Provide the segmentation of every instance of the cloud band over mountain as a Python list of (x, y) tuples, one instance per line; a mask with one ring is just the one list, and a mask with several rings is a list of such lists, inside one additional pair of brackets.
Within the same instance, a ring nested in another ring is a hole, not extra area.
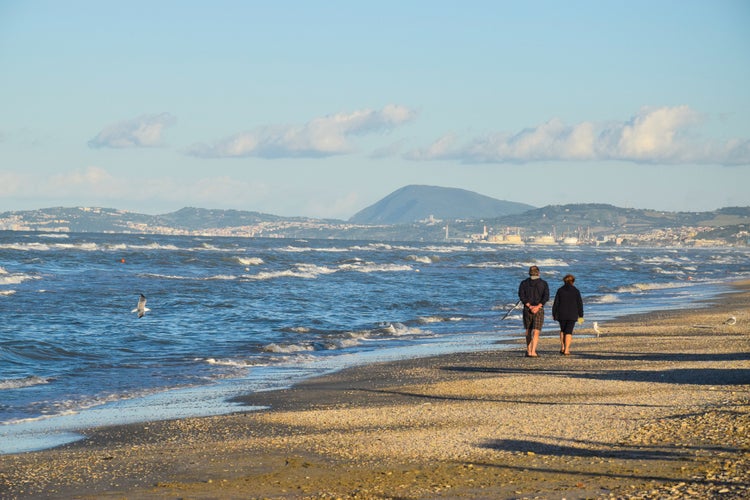
[(528, 128), (516, 133), (492, 133), (460, 144), (457, 135), (446, 134), (426, 148), (413, 150), (404, 155), (408, 159), (420, 161), (431, 160), (451, 160), (466, 163), (525, 163), (539, 161), (625, 161), (638, 163), (750, 165), (750, 139), (721, 141), (702, 138), (694, 131), (703, 121), (703, 116), (686, 106), (643, 108), (629, 120), (624, 122), (584, 122), (569, 126), (556, 118), (533, 128)]
[(310, 158), (325, 157), (350, 153), (354, 150), (349, 137), (355, 135), (363, 135), (391, 129), (415, 119), (416, 111), (403, 106), (388, 105), (380, 110), (362, 110), (349, 113), (341, 113), (314, 119), (302, 125), (270, 126), (261, 127), (252, 131), (240, 133), (209, 145), (205, 144), (195, 145), (188, 149), (188, 155), (205, 158), (224, 158), (251, 157), (274, 158), (293, 157)]
[[(369, 154), (369, 158), (391, 158), (406, 150), (402, 157), (414, 161), (454, 161), (467, 164), (474, 163), (521, 164), (533, 162), (566, 161), (617, 161), (647, 164), (689, 164), (750, 165), (750, 139), (719, 140), (702, 137), (700, 127), (706, 122), (705, 116), (685, 105), (672, 107), (644, 107), (626, 121), (582, 122), (570, 125), (557, 118), (517, 132), (490, 132), (478, 137), (462, 139), (455, 133), (446, 133), (427, 147), (408, 150), (406, 138), (398, 138), (390, 145), (380, 147)], [(406, 106), (391, 104), (379, 110), (366, 109), (329, 115), (298, 125), (268, 125), (230, 136), (212, 143), (198, 143), (187, 148), (186, 154), (193, 157), (214, 159), (255, 157), (268, 159), (283, 158), (322, 158), (355, 153), (353, 137), (389, 131), (416, 119), (418, 112)], [(159, 113), (119, 122), (107, 127), (87, 144), (92, 148), (141, 148), (163, 146), (163, 132), (177, 121), (170, 113)]]
[(131, 120), (122, 121), (108, 126), (87, 143), (90, 148), (130, 148), (159, 147), (163, 145), (163, 133), (166, 128), (173, 125), (176, 121), (175, 117), (168, 113), (143, 115)]

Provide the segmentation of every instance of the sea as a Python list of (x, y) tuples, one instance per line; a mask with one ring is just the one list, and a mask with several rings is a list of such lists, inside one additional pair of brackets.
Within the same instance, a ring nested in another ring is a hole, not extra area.
[[(577, 329), (583, 336), (596, 320), (606, 335), (607, 322), (622, 315), (692, 307), (727, 291), (727, 282), (750, 278), (750, 253), (747, 248), (641, 248), (577, 246), (511, 246), (461, 242), (427, 243), (110, 234), (76, 234), (0, 231), (0, 454), (49, 448), (81, 439), (83, 428), (255, 410), (233, 401), (236, 396), (288, 387), (308, 378), (363, 364), (448, 353), (495, 349), (522, 349), (516, 341), (523, 337), (520, 311), (516, 308), (518, 286), (532, 264), (538, 265), (554, 296), (565, 274), (573, 273), (585, 303), (585, 323)], [(558, 331), (548, 312), (542, 335), (556, 337)], [(134, 311), (141, 293), (147, 298), (147, 312), (141, 319)]]

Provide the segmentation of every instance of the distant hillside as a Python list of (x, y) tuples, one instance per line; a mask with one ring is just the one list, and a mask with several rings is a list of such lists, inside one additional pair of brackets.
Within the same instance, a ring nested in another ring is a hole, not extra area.
[(283, 219), (282, 217), (268, 214), (253, 212), (233, 210), (207, 209), (190, 207), (186, 207), (174, 212), (157, 216), (155, 218), (160, 225), (168, 226), (191, 230), (226, 227), (235, 227), (256, 224), (262, 222), (275, 222)]
[(750, 207), (730, 207), (708, 212), (669, 212), (643, 209), (621, 208), (606, 204), (570, 204), (568, 205), (551, 205), (518, 214), (493, 219), (487, 222), (500, 227), (505, 226), (522, 227), (529, 231), (536, 231), (541, 233), (574, 231), (579, 228), (587, 229), (595, 233), (603, 233), (617, 231), (631, 233), (640, 233), (655, 229), (691, 226), (719, 227), (746, 224), (750, 221)]
[(407, 224), (433, 216), (438, 219), (477, 219), (503, 216), (522, 213), (535, 207), (520, 203), (499, 200), (462, 189), (419, 185), (410, 185), (397, 190), (376, 203), (362, 210), (349, 219), (349, 222), (357, 224)]

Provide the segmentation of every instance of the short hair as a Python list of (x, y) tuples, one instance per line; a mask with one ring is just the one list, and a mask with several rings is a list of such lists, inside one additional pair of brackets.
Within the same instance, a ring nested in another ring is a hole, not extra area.
[(535, 265), (532, 265), (529, 269), (529, 275), (532, 276), (539, 276), (540, 274), (539, 268)]
[(572, 284), (575, 282), (575, 278), (572, 274), (568, 274), (564, 276), (563, 281), (564, 283), (568, 284)]

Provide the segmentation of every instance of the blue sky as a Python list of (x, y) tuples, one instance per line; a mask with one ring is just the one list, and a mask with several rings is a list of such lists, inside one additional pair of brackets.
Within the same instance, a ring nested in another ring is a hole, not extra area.
[(698, 211), (750, 204), (750, 1), (388, 1), (367, 2), (321, 1), (22, 1), (0, 0), (0, 211), (60, 206), (101, 206), (153, 214), (170, 212), (186, 206), (250, 210), (281, 215), (345, 219), (404, 185), (419, 184), (463, 188), (496, 198), (532, 204), (609, 203), (619, 206), (675, 211)]

